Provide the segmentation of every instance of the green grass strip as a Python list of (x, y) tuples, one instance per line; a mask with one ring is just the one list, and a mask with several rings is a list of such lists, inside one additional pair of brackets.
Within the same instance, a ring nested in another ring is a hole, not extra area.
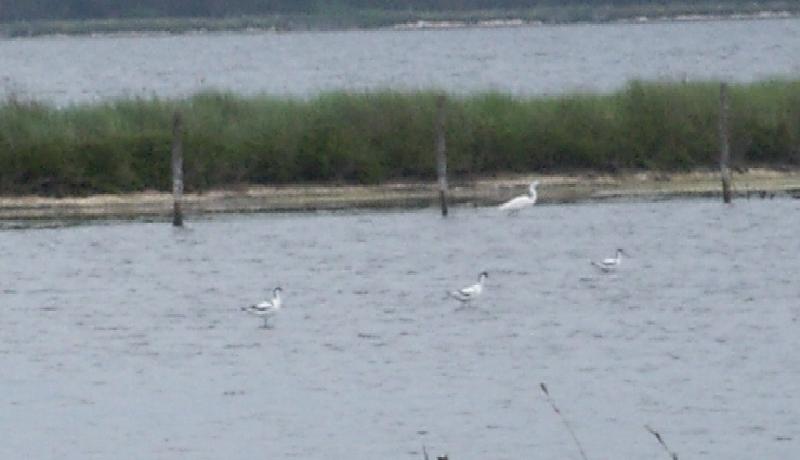
[[(328, 92), (308, 99), (266, 96), (244, 97), (222, 92), (204, 92), (183, 100), (133, 99), (61, 108), (12, 98), (0, 103), (0, 194), (78, 195), (170, 188), (171, 116), (178, 109), (185, 119), (184, 158), (187, 190), (200, 190), (246, 184), (319, 183), (379, 183), (394, 180), (430, 180), (435, 177), (434, 130), (436, 91), (403, 91), (383, 90), (363, 92)], [(448, 97), (446, 134), (450, 177), (461, 178), (516, 172), (547, 172), (643, 170), (683, 171), (716, 166), (719, 83), (665, 83), (636, 81), (611, 94), (571, 94), (554, 97), (519, 97), (493, 92)], [(732, 157), (738, 166), (792, 166), (800, 164), (800, 80), (775, 80), (730, 87)]]

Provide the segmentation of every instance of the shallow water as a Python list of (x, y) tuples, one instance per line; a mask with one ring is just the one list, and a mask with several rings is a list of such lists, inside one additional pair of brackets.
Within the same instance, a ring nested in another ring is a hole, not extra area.
[(63, 104), (136, 96), (176, 97), (213, 87), (244, 94), (263, 93), (307, 96), (324, 90), (384, 88), (412, 89), (441, 88), (458, 93), (494, 89), (520, 94), (551, 94), (577, 90), (605, 91), (618, 88), (633, 78), (676, 80), (724, 79), (739, 83), (777, 76), (796, 76), (800, 71), (800, 18), (785, 19), (635, 24), (576, 25), (410, 31), (387, 30), (311, 33), (241, 33), (170, 35), (67, 37), (62, 36), (0, 40), (0, 97), (11, 95)]
[[(682, 458), (739, 459), (797, 457), (800, 452), (800, 357), (797, 217), (800, 200), (738, 201), (730, 208), (708, 200), (539, 206), (512, 218), (499, 217), (493, 208), (458, 208), (444, 221), (432, 209), (406, 212), (237, 215), (190, 222), (187, 230), (174, 230), (165, 223), (116, 222), (54, 229), (8, 230), (0, 233), (2, 280), (0, 295), (0, 431), (11, 434), (0, 445), (0, 458), (119, 459), (422, 458), (421, 448), (459, 460), (581, 457), (537, 386), (544, 381), (591, 458), (661, 459), (665, 453), (643, 426), (651, 424)], [(240, 312), (238, 307), (267, 296), (274, 285), (283, 286), (287, 304), (270, 331), (259, 328), (260, 320)], [(471, 283), (481, 269), (490, 271), (487, 291), (472, 308), (461, 308), (444, 292)], [(632, 255), (615, 275), (594, 272), (587, 260), (609, 256), (620, 245)]]

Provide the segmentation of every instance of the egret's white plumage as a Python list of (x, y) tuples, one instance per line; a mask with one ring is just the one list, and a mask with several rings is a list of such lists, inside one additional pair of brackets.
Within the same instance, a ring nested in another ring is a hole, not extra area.
[(281, 309), (282, 305), (281, 293), (282, 291), (281, 287), (276, 287), (273, 291), (273, 296), (271, 300), (267, 301), (266, 300), (256, 304), (240, 308), (246, 312), (258, 316), (264, 317), (264, 329), (269, 327), (268, 323), (269, 319), (277, 313)]
[(537, 200), (537, 193), (536, 188), (539, 184), (539, 180), (535, 180), (530, 185), (528, 194), (516, 197), (500, 205), (499, 209), (503, 211), (510, 211), (511, 213), (515, 213), (524, 208), (534, 205)]
[(448, 294), (452, 297), (464, 303), (468, 302), (478, 297), (482, 294), (484, 281), (488, 278), (488, 273), (484, 271), (479, 274), (478, 283), (458, 290), (452, 291)]
[(622, 255), (626, 253), (621, 249), (617, 249), (616, 256), (612, 258), (606, 258), (599, 262), (595, 261), (591, 261), (591, 264), (597, 267), (601, 270), (605, 272), (609, 272), (614, 270), (618, 268), (621, 264), (622, 259)]

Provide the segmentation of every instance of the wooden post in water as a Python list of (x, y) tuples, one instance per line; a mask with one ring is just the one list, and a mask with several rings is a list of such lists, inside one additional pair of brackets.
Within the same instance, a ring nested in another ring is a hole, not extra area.
[(182, 137), (182, 117), (180, 112), (176, 110), (173, 119), (173, 141), (171, 153), (172, 157), (172, 173), (173, 195), (174, 204), (173, 207), (173, 226), (179, 227), (183, 227), (182, 201), (183, 193), (183, 160)]
[(447, 197), (446, 196), (448, 187), (447, 178), (446, 139), (445, 141), (445, 96), (441, 95), (437, 97), (437, 114), (435, 130), (436, 132), (436, 148), (437, 170), (439, 189), (439, 193), (442, 217), (446, 217), (448, 213)]
[(731, 174), (729, 166), (730, 156), (729, 140), (728, 121), (728, 89), (727, 84), (723, 82), (720, 86), (719, 131), (720, 155), (720, 167), (722, 184), (723, 198), (724, 203), (731, 203), (732, 198), (731, 193)]

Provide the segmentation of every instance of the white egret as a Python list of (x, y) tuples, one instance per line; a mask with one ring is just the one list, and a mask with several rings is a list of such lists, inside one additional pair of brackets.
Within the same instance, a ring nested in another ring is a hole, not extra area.
[(535, 204), (537, 200), (537, 193), (536, 189), (539, 184), (537, 179), (530, 184), (528, 194), (516, 197), (500, 205), (499, 209), (503, 211), (510, 211), (510, 214), (515, 214), (520, 211), (520, 210)]

